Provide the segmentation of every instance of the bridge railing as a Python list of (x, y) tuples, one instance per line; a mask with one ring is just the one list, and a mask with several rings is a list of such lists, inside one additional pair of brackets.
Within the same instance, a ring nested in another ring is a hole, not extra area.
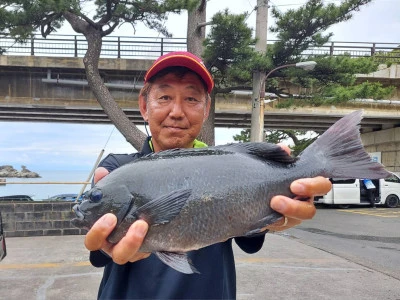
[[(173, 51), (184, 51), (187, 49), (186, 44), (186, 38), (144, 37), (107, 36), (103, 38), (103, 44), (101, 53), (101, 57), (114, 58), (146, 58), (153, 59), (158, 57), (163, 54)], [(33, 35), (30, 40), (24, 43), (15, 42), (12, 38), (8, 37), (0, 36), (0, 48), (6, 51), (2, 54), (15, 55), (55, 56), (70, 57), (83, 57), (87, 48), (87, 42), (83, 35), (51, 35), (47, 38), (44, 38), (40, 35)], [(375, 56), (384, 60), (388, 58), (395, 59), (400, 61), (400, 50), (399, 43), (342, 42), (336, 41), (327, 43), (320, 47), (312, 47), (303, 52), (303, 56), (316, 55), (326, 55), (335, 56), (344, 54), (348, 54), (353, 57), (370, 56)], [(273, 44), (275, 40), (269, 40), (268, 43)]]
[[(114, 58), (155, 58), (172, 51), (186, 51), (186, 38), (144, 37), (132, 37), (108, 36), (103, 38), (102, 45), (101, 57)], [(11, 37), (0, 37), (0, 48), (6, 51), (2, 54), (9, 55), (24, 55), (68, 57), (84, 57), (87, 47), (87, 42), (84, 36), (80, 35), (54, 35), (44, 38), (40, 35), (33, 35), (31, 39), (24, 43), (15, 42)]]

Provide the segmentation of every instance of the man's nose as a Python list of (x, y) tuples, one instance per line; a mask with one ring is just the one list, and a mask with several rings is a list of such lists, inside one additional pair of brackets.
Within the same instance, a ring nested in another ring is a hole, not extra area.
[(171, 117), (180, 118), (184, 116), (183, 101), (180, 99), (175, 99), (172, 103), (171, 112), (170, 110), (170, 115)]

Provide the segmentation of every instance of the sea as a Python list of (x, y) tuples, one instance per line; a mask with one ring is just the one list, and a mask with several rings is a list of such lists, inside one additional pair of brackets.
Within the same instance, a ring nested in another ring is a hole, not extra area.
[[(48, 199), (50, 197), (60, 194), (79, 194), (84, 184), (67, 184), (73, 182), (82, 182), (91, 181), (91, 177), (88, 181), (90, 175), (90, 171), (64, 170), (47, 170), (37, 171), (35, 170), (42, 178), (6, 178), (6, 182), (19, 183), (17, 184), (12, 184), (0, 185), (0, 196), (17, 195), (30, 195), (34, 200), (39, 201)], [(25, 184), (33, 182), (63, 182), (63, 184)], [(87, 185), (84, 191), (90, 189), (90, 185)]]

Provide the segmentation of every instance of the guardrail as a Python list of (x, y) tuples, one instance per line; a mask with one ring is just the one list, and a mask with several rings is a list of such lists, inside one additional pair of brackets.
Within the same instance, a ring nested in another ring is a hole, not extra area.
[[(172, 51), (186, 51), (186, 38), (127, 37), (115, 36), (105, 36), (102, 41), (101, 57), (108, 58), (155, 58)], [(11, 37), (0, 37), (0, 48), (6, 51), (2, 54), (17, 55), (53, 56), (72, 57), (84, 57), (87, 47), (87, 42), (84, 36), (80, 35), (54, 35), (44, 38), (40, 35), (33, 35), (27, 42), (23, 43), (15, 42)]]
[[(186, 38), (144, 37), (107, 36), (103, 38), (101, 57), (108, 58), (149, 58), (153, 59), (172, 51), (184, 51), (187, 49), (186, 42)], [(15, 42), (11, 37), (0, 36), (0, 49), (3, 49), (5, 55), (25, 55), (46, 56), (81, 57), (85, 55), (87, 47), (87, 42), (83, 35), (51, 35), (47, 38), (44, 38), (40, 35), (33, 35), (30, 40), (24, 43)], [(334, 56), (348, 54), (353, 57), (372, 56), (384, 59), (391, 58), (400, 59), (400, 43), (356, 42), (348, 42), (332, 41), (320, 47), (312, 47), (303, 52), (303, 56), (316, 55), (327, 55)], [(273, 44), (277, 40), (269, 40), (267, 44)]]

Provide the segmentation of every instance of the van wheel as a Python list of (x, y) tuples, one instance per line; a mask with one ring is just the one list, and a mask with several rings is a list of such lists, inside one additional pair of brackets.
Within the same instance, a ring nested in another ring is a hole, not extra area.
[(399, 202), (399, 198), (395, 195), (392, 194), (392, 195), (387, 196), (385, 204), (388, 208), (394, 208), (398, 206)]

